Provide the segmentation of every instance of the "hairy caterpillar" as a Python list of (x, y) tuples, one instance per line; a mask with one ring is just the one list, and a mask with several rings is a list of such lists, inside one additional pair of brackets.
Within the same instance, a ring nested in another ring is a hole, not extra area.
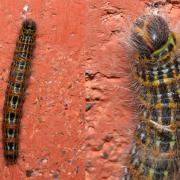
[(35, 42), (35, 38), (36, 26), (35, 22), (31, 20), (26, 20), (22, 23), (22, 27), (20, 31), (19, 37), (17, 38), (16, 47), (10, 71), (9, 78), (4, 105), (3, 114), (3, 124), (2, 128), (3, 136), (3, 140), (4, 156), (6, 160), (7, 164), (12, 164), (16, 163), (18, 157), (19, 141), (19, 134), (20, 120), (22, 116), (22, 108), (24, 100), (25, 90), (27, 86), (27, 82), (29, 78), (30, 72), (32, 55)]
[(179, 179), (179, 163), (180, 147), (179, 149), (180, 141), (180, 126), (179, 128), (180, 114), (180, 56), (177, 51), (179, 42), (175, 33), (169, 30), (169, 26), (162, 17), (153, 15), (141, 16), (136, 20), (132, 29), (131, 38), (131, 44), (134, 50), (134, 58), (132, 61), (132, 72), (134, 80), (137, 83), (133, 89), (138, 95), (137, 100), (140, 105), (137, 109), (138, 117), (140, 121), (135, 132), (136, 136), (135, 140), (135, 144), (132, 149), (125, 174), (123, 178), (125, 180), (130, 180), (134, 179), (141, 180), (150, 180)]

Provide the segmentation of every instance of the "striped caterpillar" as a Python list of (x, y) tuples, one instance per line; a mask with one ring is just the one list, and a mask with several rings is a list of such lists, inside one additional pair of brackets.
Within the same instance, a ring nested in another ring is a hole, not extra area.
[(35, 22), (31, 20), (25, 20), (22, 25), (19, 36), (17, 39), (15, 52), (11, 66), (6, 94), (4, 105), (3, 114), (3, 124), (2, 128), (3, 138), (3, 143), (4, 155), (7, 165), (16, 163), (18, 156), (19, 142), (20, 124), (20, 120), (22, 116), (22, 108), (24, 100), (25, 91), (30, 74), (31, 62), (33, 50), (35, 42), (35, 38), (36, 26)]
[(180, 76), (180, 56), (177, 51), (178, 45), (178, 41), (177, 36), (174, 32), (170, 31), (167, 23), (162, 17), (153, 15), (139, 17), (135, 22), (130, 37), (132, 46), (134, 50), (134, 58), (132, 61), (132, 70), (133, 78), (136, 84), (133, 88), (133, 91), (138, 95), (136, 99), (140, 106), (136, 109), (140, 122), (137, 127), (135, 133), (135, 144), (132, 148), (123, 180), (130, 180), (135, 179), (140, 180), (160, 180), (179, 179), (179, 160), (180, 150), (179, 146), (180, 142), (180, 129), (179, 125), (180, 117), (180, 82), (179, 84)]

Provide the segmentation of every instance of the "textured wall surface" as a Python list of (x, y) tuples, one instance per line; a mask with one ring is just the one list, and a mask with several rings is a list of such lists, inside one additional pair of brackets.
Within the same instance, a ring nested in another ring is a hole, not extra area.
[(86, 112), (87, 127), (85, 127), (87, 130), (87, 142), (86, 171), (86, 180), (107, 179), (114, 180), (120, 178), (123, 170), (123, 165), (132, 141), (134, 123), (131, 111), (129, 107), (128, 94), (128, 72), (126, 71), (128, 63), (127, 62), (127, 56), (124, 48), (122, 42), (127, 40), (125, 36), (128, 29), (127, 25), (132, 21), (133, 16), (137, 16), (142, 13), (144, 6), (144, 2), (138, 1), (139, 5), (135, 9), (134, 0), (129, 1), (123, 0), (121, 1), (115, 0), (109, 1), (98, 1), (94, 2), (90, 1), (88, 7), (90, 7), (89, 13), (88, 36), (88, 40), (86, 64), (86, 98), (87, 104), (92, 104), (92, 108)]
[[(135, 19), (146, 12), (151, 12), (164, 14), (177, 29), (177, 23), (180, 18), (180, 4), (179, 0), (161, 0), (157, 1), (143, 0), (13, 0), (1, 0), (0, 5), (0, 23), (1, 27), (0, 36), (0, 110), (2, 111), (10, 64), (11, 64), (16, 40), (22, 21), (22, 17), (26, 16), (35, 20), (38, 27), (36, 48), (33, 61), (32, 72), (23, 109), (23, 117), (21, 121), (20, 148), (20, 156), (17, 164), (11, 167), (5, 166), (2, 150), (2, 144), (0, 144), (0, 179), (5, 180), (22, 180), (26, 179), (41, 180), (85, 180), (99, 180), (103, 179), (114, 180), (118, 180), (122, 175), (123, 170), (129, 150), (133, 141), (133, 133), (136, 122), (130, 104), (130, 98), (128, 72), (127, 54), (125, 46), (127, 39), (130, 24)], [(29, 8), (26, 14), (23, 10), (24, 6)], [(2, 122), (2, 112), (0, 116)]]

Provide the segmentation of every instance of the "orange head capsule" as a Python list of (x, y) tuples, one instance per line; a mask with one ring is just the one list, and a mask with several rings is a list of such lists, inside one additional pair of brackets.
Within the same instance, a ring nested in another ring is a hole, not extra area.
[(136, 49), (142, 58), (150, 59), (151, 58), (151, 54), (162, 47), (168, 40), (168, 39), (170, 32), (168, 25), (164, 19), (162, 17), (153, 15), (146, 15), (148, 16), (143, 16), (137, 19), (135, 22), (132, 30), (131, 39), (132, 46)]

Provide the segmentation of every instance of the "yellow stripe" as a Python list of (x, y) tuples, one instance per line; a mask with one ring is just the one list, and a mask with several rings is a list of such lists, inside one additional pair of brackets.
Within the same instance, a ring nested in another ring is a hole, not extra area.
[(179, 107), (180, 105), (180, 104), (171, 100), (172, 101), (166, 104), (159, 102), (155, 104), (152, 104), (148, 101), (149, 102), (145, 101), (141, 96), (139, 99), (141, 103), (147, 107), (149, 109), (150, 108), (161, 109), (166, 106), (171, 109), (175, 109)]
[[(140, 77), (136, 77), (138, 76), (134, 74), (135, 76), (134, 77), (138, 82), (142, 84), (146, 87), (159, 87), (160, 85), (160, 80), (148, 81), (150, 80), (145, 81)], [(163, 84), (168, 85), (169, 85), (176, 81), (180, 80), (180, 74), (178, 75), (174, 75), (174, 77), (172, 78), (167, 78), (163, 79)]]

